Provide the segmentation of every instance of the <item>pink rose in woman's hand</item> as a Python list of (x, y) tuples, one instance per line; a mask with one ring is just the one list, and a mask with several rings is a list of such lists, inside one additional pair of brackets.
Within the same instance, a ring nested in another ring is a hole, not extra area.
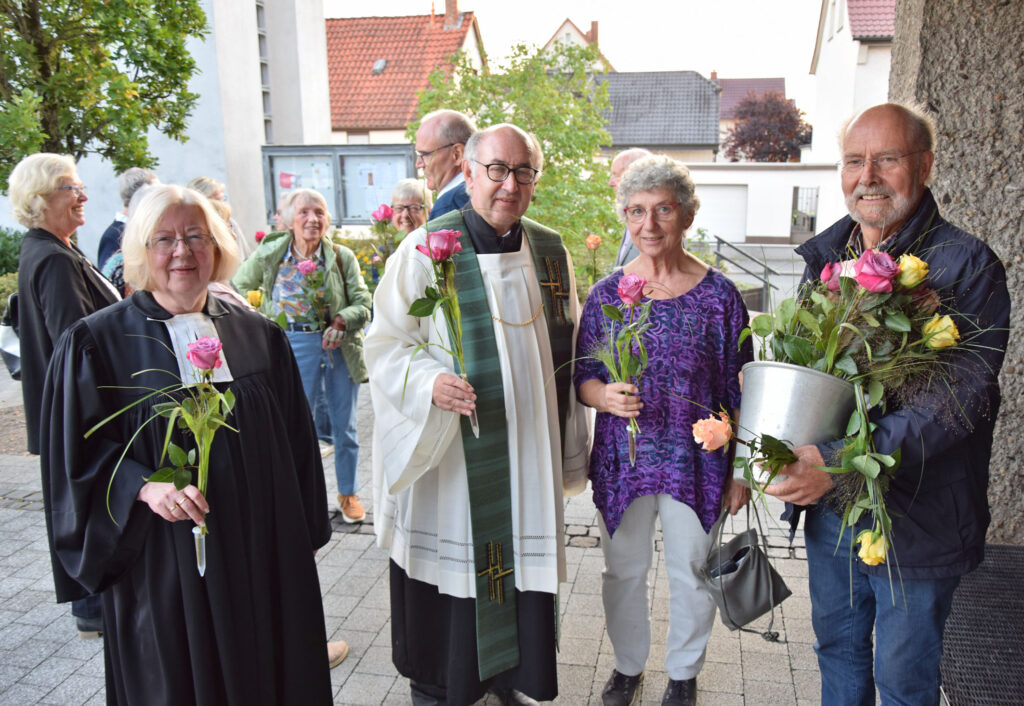
[(380, 222), (389, 221), (393, 216), (393, 210), (386, 204), (381, 204), (372, 214), (372, 218), (376, 221)]
[(893, 290), (893, 279), (899, 275), (900, 269), (898, 264), (885, 252), (868, 249), (864, 251), (854, 266), (854, 278), (863, 288), (875, 293), (887, 293)]
[(842, 268), (841, 263), (828, 263), (822, 270), (820, 276), (820, 280), (824, 283), (830, 291), (840, 291), (840, 285), (839, 279)]
[(647, 283), (647, 279), (635, 274), (627, 274), (621, 278), (617, 289), (617, 293), (623, 303), (629, 306), (638, 306), (643, 296), (643, 290)]
[(304, 276), (308, 276), (312, 274), (316, 269), (316, 263), (313, 259), (303, 261), (298, 264), (298, 269), (300, 273)]
[(222, 349), (222, 344), (217, 338), (211, 337), (202, 337), (188, 345), (187, 359), (197, 368), (203, 370), (212, 370), (220, 367), (222, 364), (220, 357), (220, 353)]
[(463, 249), (459, 240), (462, 232), (455, 230), (440, 230), (427, 233), (426, 245), (417, 245), (416, 249), (436, 262), (443, 262)]

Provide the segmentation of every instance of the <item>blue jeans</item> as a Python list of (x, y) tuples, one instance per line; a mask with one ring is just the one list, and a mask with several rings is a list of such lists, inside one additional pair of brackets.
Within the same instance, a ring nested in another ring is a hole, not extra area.
[(340, 350), (326, 351), (322, 349), (322, 333), (287, 331), (287, 335), (298, 365), (306, 398), (312, 409), (321, 386), (325, 395), (333, 440), (336, 479), (339, 493), (343, 495), (354, 495), (356, 488), (356, 469), (358, 457), (358, 444), (355, 413), (357, 404), (359, 385), (350, 379), (347, 368)]
[[(858, 560), (854, 554), (851, 577), (849, 527), (836, 548), (841, 518), (820, 504), (805, 515), (805, 536), (815, 645), (821, 676), (821, 703), (831, 706), (874, 706), (876, 685), (883, 704), (934, 706), (939, 703), (940, 665), (943, 632), (959, 577), (900, 580), (893, 565), (893, 589), (887, 576), (870, 576), (859, 571)], [(872, 660), (872, 628), (877, 642)]]

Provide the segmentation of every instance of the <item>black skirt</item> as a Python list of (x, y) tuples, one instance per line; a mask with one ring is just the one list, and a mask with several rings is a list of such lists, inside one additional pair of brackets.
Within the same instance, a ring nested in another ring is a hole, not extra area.
[(452, 706), (470, 705), (484, 696), (489, 689), (515, 689), (539, 701), (553, 700), (557, 695), (556, 642), (556, 617), (553, 594), (533, 591), (516, 592), (516, 602), (520, 658), (520, 664), (483, 682), (479, 680), (474, 599), (454, 597), (440, 593), (436, 586), (410, 578), (395, 562), (390, 561), (390, 577), (393, 663), (401, 674), (446, 700)]

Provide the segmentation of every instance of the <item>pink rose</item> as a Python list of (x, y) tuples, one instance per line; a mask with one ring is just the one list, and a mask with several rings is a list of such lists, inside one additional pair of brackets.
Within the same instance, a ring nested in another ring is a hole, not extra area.
[(454, 230), (431, 231), (427, 235), (425, 245), (417, 245), (416, 249), (436, 262), (441, 262), (448, 259), (463, 249), (459, 240), (462, 232)]
[(643, 290), (647, 283), (647, 279), (635, 274), (627, 274), (621, 278), (617, 289), (617, 293), (623, 303), (629, 306), (635, 306), (639, 305), (643, 295)]
[(372, 218), (376, 221), (381, 222), (390, 221), (393, 216), (393, 210), (386, 204), (381, 204), (372, 214)]
[(220, 353), (222, 349), (222, 344), (217, 338), (211, 337), (202, 337), (188, 345), (187, 359), (197, 368), (203, 370), (212, 370), (220, 367), (222, 364), (220, 357)]
[(265, 231), (256, 231), (254, 236), (256, 243), (260, 243), (264, 238), (266, 235)]
[(840, 291), (840, 285), (839, 279), (842, 269), (841, 263), (828, 263), (822, 270), (820, 276), (821, 282), (825, 283), (827, 287), (830, 291)]
[(300, 273), (304, 276), (308, 276), (312, 274), (316, 269), (316, 263), (313, 259), (303, 261), (298, 264), (298, 269)]
[(585, 244), (588, 249), (592, 251), (595, 251), (601, 247), (602, 241), (601, 237), (594, 233), (590, 233), (585, 240)]
[(884, 293), (891, 292), (893, 288), (893, 279), (899, 275), (900, 269), (898, 264), (886, 253), (869, 249), (864, 251), (854, 266), (854, 278), (863, 288), (875, 293)]
[(704, 451), (715, 451), (728, 443), (732, 436), (732, 430), (729, 416), (722, 411), (717, 419), (713, 417), (699, 420), (693, 424), (692, 430), (695, 442), (701, 445)]

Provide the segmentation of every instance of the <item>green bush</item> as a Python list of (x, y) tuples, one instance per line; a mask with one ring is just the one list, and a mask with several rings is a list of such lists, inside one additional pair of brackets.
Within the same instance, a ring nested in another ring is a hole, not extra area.
[(5, 305), (9, 295), (17, 290), (18, 286), (18, 274), (16, 271), (0, 275), (0, 312), (1, 314)]
[(0, 227), (0, 274), (12, 273), (17, 271), (21, 245), (25, 234), (24, 232)]

